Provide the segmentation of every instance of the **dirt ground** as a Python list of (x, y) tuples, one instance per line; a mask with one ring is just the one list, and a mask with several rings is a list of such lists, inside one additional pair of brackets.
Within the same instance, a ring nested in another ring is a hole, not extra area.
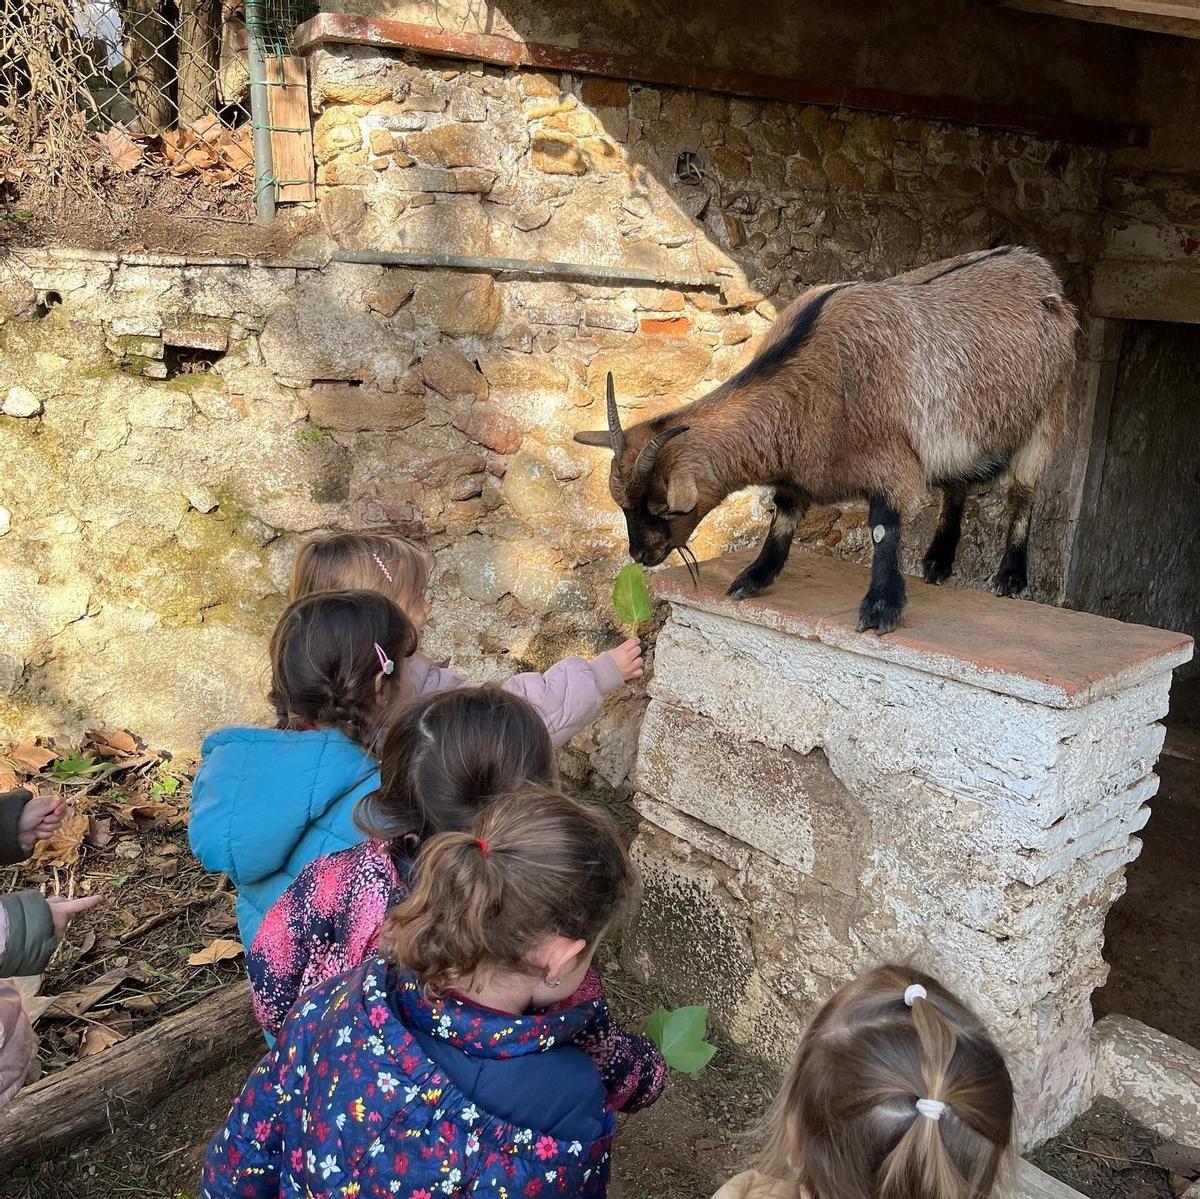
[[(1107, 922), (1105, 956), (1112, 966), (1108, 983), (1092, 997), (1097, 1017), (1121, 1012), (1193, 1045), (1200, 1046), (1200, 873), (1196, 868), (1200, 847), (1200, 706), (1188, 701), (1168, 727), (1167, 753), (1159, 760), (1160, 790), (1151, 804), (1152, 815), (1142, 833), (1143, 852), (1127, 871), (1127, 893), (1114, 907)], [(1183, 688), (1180, 698), (1193, 696), (1193, 688)]]
[(1134, 1120), (1117, 1103), (1101, 1100), (1059, 1135), (1029, 1155), (1034, 1164), (1092, 1199), (1173, 1199), (1189, 1183), (1189, 1178), (1172, 1171), (1171, 1164), (1190, 1171), (1197, 1163), (1194, 1155), (1164, 1152), (1164, 1139)]

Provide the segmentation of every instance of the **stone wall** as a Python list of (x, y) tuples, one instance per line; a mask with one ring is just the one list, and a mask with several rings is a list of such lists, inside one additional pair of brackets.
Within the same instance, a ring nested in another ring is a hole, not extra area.
[[(206, 726), (260, 715), (264, 638), (279, 608), (292, 552), (310, 530), (394, 521), (429, 539), (439, 562), (432, 646), (482, 678), (610, 643), (608, 588), (624, 556), (623, 524), (607, 496), (605, 455), (571, 444), (575, 430), (604, 424), (598, 398), (608, 369), (630, 420), (701, 394), (737, 369), (778, 308), (809, 282), (881, 275), (997, 241), (1024, 241), (1050, 253), (1086, 309), (1088, 265), (1099, 247), (1102, 151), (941, 124), (340, 48), (311, 56), (323, 234), (295, 248), (302, 265), (191, 264), (168, 258), (92, 259), (47, 251), (13, 256), (3, 265), (0, 439), (13, 468), (0, 485), (4, 724), (13, 733), (75, 728), (93, 719), (130, 725), (166, 747), (189, 753)], [(500, 254), (717, 277), (719, 290), (550, 282), (320, 262), (336, 247)], [(1058, 596), (1080, 432), (1073, 429), (1035, 523), (1034, 594)], [(999, 557), (999, 503), (994, 496), (971, 502), (960, 561), (964, 580), (982, 583)], [(746, 494), (711, 516), (696, 538), (701, 557), (751, 543), (763, 530), (760, 498)], [(616, 706), (583, 748), (610, 782), (628, 776), (637, 721)], [(862, 509), (816, 510), (801, 528), (800, 542), (865, 559)], [(691, 187), (672, 177), (678, 154), (699, 153), (705, 178)], [(905, 551), (914, 564), (932, 525), (926, 512)], [(1084, 354), (1100, 359), (1090, 324)]]
[(914, 583), (903, 630), (883, 640), (854, 633), (854, 618), (868, 575), (857, 568), (808, 555), (769, 598), (733, 606), (719, 590), (745, 562), (741, 557), (711, 564), (708, 584), (697, 593), (679, 572), (659, 580), (672, 612), (660, 636), (638, 763), (639, 809), (645, 817), (634, 846), (647, 891), (629, 947), (632, 960), (678, 1002), (707, 1002), (734, 1040), (782, 1067), (792, 1057), (800, 1030), (827, 996), (866, 965), (883, 960), (906, 960), (941, 977), (975, 1007), (1006, 1051), (1018, 1090), (1021, 1144), (1037, 1144), (1086, 1108), (1091, 1096), (1090, 994), (1108, 972), (1101, 954), (1106, 913), (1124, 889), (1124, 867), (1141, 849), (1136, 834), (1148, 817), (1173, 667), (1191, 657), (1189, 638), (1051, 608)]

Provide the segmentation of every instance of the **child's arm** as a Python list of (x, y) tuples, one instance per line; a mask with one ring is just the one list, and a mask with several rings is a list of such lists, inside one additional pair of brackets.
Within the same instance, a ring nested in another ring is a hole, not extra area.
[(201, 1199), (276, 1199), (282, 1193), (281, 1176), (283, 1169), (283, 1130), (280, 1109), (281, 1095), (292, 1096), (299, 1088), (300, 1079), (290, 1077), (278, 1044), (262, 1060), (250, 1077), (232, 1108), (225, 1125), (211, 1140), (206, 1156), (202, 1176)]
[[(605, 1006), (602, 1018), (579, 1044), (597, 1065), (611, 1105), (615, 1111), (636, 1112), (651, 1106), (660, 1096), (665, 1086), (667, 1075), (666, 1062), (658, 1048), (644, 1035), (625, 1031), (616, 1024)], [(597, 969), (592, 966), (578, 990), (564, 1002), (562, 1007), (603, 998), (603, 988)]]
[(22, 844), (21, 829), (22, 819), (26, 805), (33, 797), (29, 789), (17, 788), (8, 792), (0, 793), (0, 866), (7, 866), (21, 861), (28, 856), (29, 850)]
[(543, 673), (527, 672), (514, 676), (503, 684), (503, 688), (524, 698), (537, 709), (545, 721), (556, 749), (566, 744), (598, 716), (606, 696), (642, 674), (641, 644), (633, 638), (616, 649), (600, 655), (589, 662), (577, 657), (566, 658)]

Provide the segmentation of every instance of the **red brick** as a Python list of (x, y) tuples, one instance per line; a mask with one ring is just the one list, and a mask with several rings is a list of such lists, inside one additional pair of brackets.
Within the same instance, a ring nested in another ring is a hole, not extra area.
[(671, 318), (643, 318), (640, 322), (640, 329), (643, 334), (657, 334), (674, 337), (683, 337), (687, 335), (690, 329), (690, 320), (685, 317), (675, 317)]

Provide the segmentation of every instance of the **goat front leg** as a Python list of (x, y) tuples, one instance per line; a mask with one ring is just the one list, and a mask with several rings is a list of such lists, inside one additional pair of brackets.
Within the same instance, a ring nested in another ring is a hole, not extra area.
[(774, 510), (767, 535), (757, 558), (735, 578), (727, 593), (731, 598), (738, 600), (758, 595), (773, 584), (787, 560), (797, 526), (807, 510), (809, 501), (798, 489), (780, 486), (775, 489), (773, 496)]
[(901, 538), (901, 518), (899, 508), (883, 494), (877, 494), (870, 497), (869, 526), (874, 544), (870, 587), (860, 606), (858, 631), (874, 630), (881, 636), (895, 630), (906, 601), (906, 585), (899, 566), (899, 557)]
[(944, 485), (942, 489), (942, 504), (937, 528), (923, 559), (923, 577), (930, 584), (940, 584), (951, 576), (961, 533), (962, 518), (967, 492), (966, 487), (961, 485)]

